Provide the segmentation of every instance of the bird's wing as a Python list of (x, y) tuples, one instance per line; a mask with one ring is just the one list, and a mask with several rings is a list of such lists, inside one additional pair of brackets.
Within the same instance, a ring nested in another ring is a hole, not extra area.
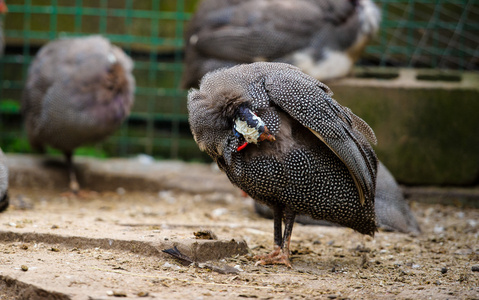
[(261, 60), (271, 60), (281, 57), (298, 48), (305, 47), (323, 19), (323, 13), (321, 8), (309, 1), (299, 0), (293, 2), (285, 1), (270, 1), (257, 0), (253, 1), (243, 1), (218, 8), (212, 11), (205, 11), (201, 6), (190, 24), (190, 29), (187, 34), (187, 48), (191, 47), (205, 56), (225, 60), (241, 62), (251, 62)]
[(368, 140), (375, 143), (376, 139), (373, 131), (364, 121), (352, 113), (349, 109), (342, 106), (331, 98), (332, 93), (326, 85), (303, 73), (297, 68), (289, 67), (273, 72), (269, 72), (265, 77), (265, 88), (271, 100), (292, 117), (309, 129), (323, 142), (342, 160), (349, 170), (358, 188), (361, 204), (366, 200), (374, 201), (375, 186), (377, 169), (377, 158)]

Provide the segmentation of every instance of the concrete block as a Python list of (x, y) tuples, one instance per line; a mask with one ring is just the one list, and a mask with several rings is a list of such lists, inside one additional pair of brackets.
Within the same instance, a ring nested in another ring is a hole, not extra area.
[[(188, 163), (180, 161), (153, 161), (145, 163), (136, 158), (127, 159), (119, 158), (105, 160), (87, 157), (75, 157), (74, 161), (77, 175), (81, 187), (98, 191), (114, 191), (119, 188), (130, 190), (157, 192), (163, 190), (179, 191), (196, 194), (212, 193), (216, 192), (225, 193), (240, 193), (229, 181), (225, 174), (212, 164)], [(23, 186), (50, 189), (68, 189), (69, 178), (63, 156), (54, 157), (39, 155), (7, 154), (7, 161), (10, 171), (9, 181), (10, 185), (19, 187)]]
[(349, 78), (327, 83), (334, 92), (334, 98), (340, 103), (350, 108), (373, 128), (378, 138), (378, 144), (375, 149), (379, 157), (394, 175), (399, 182), (408, 185), (450, 185), (465, 186), (479, 184), (479, 73), (443, 72), (431, 70), (394, 69), (378, 70), (363, 69), (358, 72), (363, 78)]

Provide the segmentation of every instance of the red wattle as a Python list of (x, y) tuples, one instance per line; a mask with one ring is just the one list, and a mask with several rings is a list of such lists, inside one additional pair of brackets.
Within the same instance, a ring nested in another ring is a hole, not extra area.
[(245, 144), (240, 145), (237, 149), (238, 152), (244, 149), (248, 144), (248, 142), (243, 143)]

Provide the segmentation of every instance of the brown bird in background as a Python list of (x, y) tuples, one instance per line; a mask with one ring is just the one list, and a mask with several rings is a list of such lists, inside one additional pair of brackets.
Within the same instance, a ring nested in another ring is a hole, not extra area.
[(197, 87), (202, 76), (208, 72), (223, 67), (230, 67), (236, 64), (260, 61), (272, 61), (289, 63), (298, 67), (304, 72), (322, 81), (346, 76), (360, 56), (364, 48), (377, 32), (380, 21), (380, 10), (371, 0), (203, 0), (190, 22), (185, 33), (185, 69), (182, 80), (182, 88)]
[(113, 45), (106, 39), (100, 36), (92, 36), (80, 38), (61, 39), (50, 42), (41, 48), (30, 66), (22, 100), (22, 112), (24, 117), (29, 140), (32, 148), (43, 151), (47, 145), (62, 151), (65, 155), (70, 177), (70, 189), (76, 193), (79, 189), (72, 161), (72, 156), (75, 148), (88, 143), (92, 143), (100, 141), (118, 129), (129, 114), (134, 101), (135, 80), (132, 74), (133, 62), (119, 47)]
[[(377, 228), (375, 218), (374, 204), (377, 164), (377, 158), (369, 142), (377, 142), (372, 129), (361, 119), (331, 98), (332, 93), (327, 86), (289, 64), (259, 62), (214, 71), (205, 75), (201, 81), (199, 90), (191, 89), (188, 95), (188, 105), (190, 128), (200, 149), (210, 155), (233, 183), (257, 201), (267, 205), (273, 210), (274, 222), (274, 250), (271, 254), (261, 257), (260, 264), (283, 264), (290, 266), (289, 247), (293, 225), (296, 215), (308, 215), (315, 219), (325, 220), (349, 227), (363, 234), (373, 235)], [(283, 220), (285, 225), (284, 234), (281, 233)]]
[(4, 154), (0, 148), (0, 212), (2, 212), (7, 209), (9, 205), (8, 190), (8, 168), (6, 164), (6, 159)]

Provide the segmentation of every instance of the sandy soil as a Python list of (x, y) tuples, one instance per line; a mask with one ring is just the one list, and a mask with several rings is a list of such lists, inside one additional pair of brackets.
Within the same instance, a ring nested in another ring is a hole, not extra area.
[[(291, 247), (293, 270), (282, 266), (255, 266), (253, 254), (266, 254), (272, 249), (272, 221), (263, 219), (254, 214), (251, 200), (231, 193), (194, 195), (167, 191), (156, 193), (131, 192), (122, 190), (106, 193), (89, 193), (83, 197), (64, 195), (57, 191), (15, 189), (11, 189), (12, 205), (0, 218), (0, 232), (15, 238), (0, 240), (0, 299), (51, 299), (111, 299), (125, 296), (131, 299), (211, 299), (234, 298), (285, 299), (479, 299), (479, 271), (474, 271), (479, 264), (479, 210), (447, 206), (413, 203), (413, 209), (424, 232), (416, 237), (398, 233), (380, 232), (373, 238), (363, 236), (347, 228), (339, 228), (295, 225)], [(85, 243), (76, 247), (55, 236), (82, 236), (85, 241), (107, 237), (115, 241), (132, 239), (153, 241), (173, 239), (193, 239), (193, 231), (210, 230), (221, 239), (245, 239), (250, 249), (249, 253), (214, 262), (221, 270), (225, 264), (236, 268), (237, 273), (222, 274), (202, 266), (184, 266), (173, 258), (143, 251), (131, 251), (132, 247), (106, 249)], [(44, 234), (41, 241), (26, 237), (25, 233)]]

